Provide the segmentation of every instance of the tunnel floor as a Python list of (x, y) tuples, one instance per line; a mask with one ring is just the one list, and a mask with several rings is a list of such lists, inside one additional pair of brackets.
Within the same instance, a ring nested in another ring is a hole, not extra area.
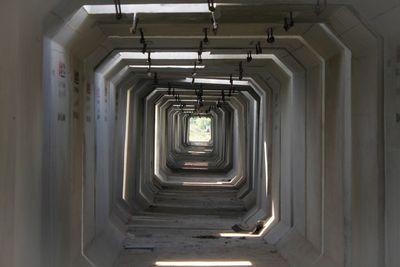
[(262, 267), (268, 266), (281, 267), (289, 267), (289, 265), (279, 254), (274, 246), (258, 238), (247, 238), (249, 237), (231, 238), (219, 237), (217, 231), (181, 230), (174, 230), (154, 229), (150, 231), (145, 229), (137, 229), (134, 231), (130, 231), (132, 238), (125, 242), (125, 248), (119, 257), (115, 265), (119, 267), (137, 266), (144, 267), (157, 266), (155, 262), (165, 262), (165, 263), (186, 261), (195, 262), (216, 262), (225, 263), (230, 267), (229, 262), (251, 262), (251, 266)]

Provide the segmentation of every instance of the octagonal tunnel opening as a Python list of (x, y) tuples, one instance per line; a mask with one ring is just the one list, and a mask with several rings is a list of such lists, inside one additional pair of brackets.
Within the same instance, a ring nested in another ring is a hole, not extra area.
[[(349, 50), (328, 26), (309, 22), (306, 15), (295, 32), (275, 31), (277, 46), (268, 46), (264, 35), (265, 21), (258, 21), (262, 16), (254, 17), (253, 42), (249, 43), (245, 34), (238, 29), (234, 17), (226, 20), (227, 31), (215, 37), (209, 35), (210, 45), (202, 55), (202, 64), (192, 65), (198, 58), (199, 41), (204, 39), (203, 33), (193, 35), (189, 26), (181, 25), (186, 16), (171, 17), (171, 23), (184, 27), (183, 36), (172, 26), (170, 34), (160, 38), (160, 32), (150, 24), (142, 24), (150, 44), (160, 43), (149, 53), (141, 53), (140, 34), (117, 38), (126, 23), (124, 19), (113, 26), (109, 25), (110, 11), (94, 11), (87, 8), (76, 13), (86, 31), (106, 37), (100, 49), (82, 43), (84, 30), (72, 36), (73, 43), (63, 39), (60, 32), (48, 40), (45, 47), (48, 54), (45, 71), (49, 88), (57, 87), (58, 91), (49, 89), (51, 110), (58, 110), (58, 124), (50, 124), (52, 140), (63, 139), (58, 145), (66, 151), (71, 139), (74, 154), (79, 154), (79, 146), (84, 147), (83, 205), (84, 220), (80, 221), (83, 231), (83, 254), (99, 265), (107, 261), (99, 248), (104, 246), (117, 267), (133, 261), (164, 266), (240, 266), (261, 265), (271, 260), (277, 266), (289, 266), (285, 259), (296, 262), (286, 244), (300, 244), (310, 246), (310, 261), (318, 263), (316, 257), (325, 242), (343, 248), (345, 242), (330, 236), (326, 239), (324, 215), (335, 213), (335, 231), (344, 234), (345, 228), (338, 222), (346, 215), (340, 207), (348, 205), (339, 184), (332, 183), (328, 189), (324, 186), (323, 161), (327, 155), (332, 162), (341, 162), (333, 150), (324, 150), (328, 141), (334, 143), (335, 136), (340, 136), (342, 129), (333, 127), (341, 119), (339, 110), (347, 103), (349, 84), (345, 74), (350, 65)], [(207, 258), (185, 261), (180, 249), (200, 246)], [(61, 133), (65, 116), (70, 110), (77, 122), (68, 125), (73, 133), (69, 139)], [(340, 196), (336, 204), (328, 202), (334, 209), (324, 209), (325, 196), (335, 192)], [(263, 54), (253, 54), (250, 62), (247, 50), (259, 41), (263, 44)], [(202, 84), (205, 108), (193, 111)], [(231, 252), (218, 256), (212, 253), (227, 245)], [(345, 253), (341, 250), (331, 252), (333, 259), (340, 261)], [(208, 122), (200, 127), (194, 122), (191, 126), (191, 118), (203, 118)], [(228, 6), (225, 14), (236, 14), (241, 6)], [(333, 7), (322, 21), (329, 24), (329, 15), (334, 17), (336, 12)], [(315, 39), (320, 38), (331, 51), (327, 53)], [(243, 251), (254, 251), (256, 255), (250, 260)], [(325, 135), (325, 125), (338, 135)], [(276, 17), (289, 10), (277, 7)], [(167, 15), (157, 16), (157, 12), (151, 15), (154, 22)], [(330, 104), (330, 113), (324, 114), (325, 103)], [(336, 93), (345, 95), (336, 104)], [(204, 19), (199, 15), (201, 23), (209, 19), (208, 10)], [(56, 159), (66, 158), (62, 149)], [(154, 257), (149, 261), (145, 254), (150, 251)], [(150, 55), (153, 67), (148, 74)], [(169, 82), (175, 90), (173, 95), (169, 90)], [(79, 113), (85, 121), (78, 122)], [(203, 115), (207, 110), (213, 116)], [(137, 44), (132, 50), (131, 41)], [(191, 165), (198, 168), (182, 168)]]

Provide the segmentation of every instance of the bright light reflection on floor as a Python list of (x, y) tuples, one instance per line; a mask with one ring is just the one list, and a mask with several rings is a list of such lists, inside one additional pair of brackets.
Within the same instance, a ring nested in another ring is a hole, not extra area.
[(186, 186), (208, 186), (212, 185), (216, 186), (221, 185), (230, 185), (230, 182), (222, 182), (218, 181), (216, 182), (183, 182), (179, 185)]
[(159, 261), (154, 264), (157, 266), (167, 266), (174, 267), (181, 266), (185, 267), (204, 266), (216, 267), (219, 266), (252, 266), (252, 263), (249, 261)]
[(203, 151), (195, 151), (189, 150), (188, 152), (192, 154), (204, 154), (207, 152)]
[(184, 166), (188, 166), (201, 167), (206, 167), (208, 166), (208, 162), (186, 162), (185, 161)]
[(243, 233), (220, 233), (221, 238), (222, 237), (229, 238), (240, 238), (244, 237), (257, 238), (263, 236), (275, 220), (275, 206), (273, 200), (272, 202), (272, 215), (267, 221), (264, 225), (263, 228), (259, 234)]

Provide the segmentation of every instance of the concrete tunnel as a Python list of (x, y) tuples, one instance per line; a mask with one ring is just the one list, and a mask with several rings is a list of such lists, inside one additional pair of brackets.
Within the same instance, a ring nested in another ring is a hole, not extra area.
[(76, 267), (233, 266), (277, 267), (400, 267), (400, 215), (398, 210), (400, 182), (400, 73), (399, 19), (400, 7), (396, 1), (325, 0), (257, 1), (134, 1), (31, 0), (2, 2), (0, 32), (4, 39), (1, 43), (0, 80), (1, 163), (0, 168), (0, 266)]

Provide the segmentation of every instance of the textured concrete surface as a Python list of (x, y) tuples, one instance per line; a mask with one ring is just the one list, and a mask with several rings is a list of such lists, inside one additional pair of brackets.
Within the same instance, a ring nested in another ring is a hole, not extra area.
[[(257, 239), (195, 238), (210, 232), (151, 231), (137, 228), (133, 243), (154, 246), (154, 251), (123, 249), (126, 223), (135, 219), (113, 199), (119, 179), (111, 180), (112, 165), (105, 165), (115, 158), (106, 152), (114, 146), (109, 140), (95, 149), (96, 142), (112, 135), (113, 124), (96, 124), (97, 114), (103, 120), (116, 115), (108, 112), (114, 108), (103, 96), (116, 98), (115, 91), (104, 95), (104, 89), (113, 87), (108, 76), (101, 88), (95, 88), (94, 67), (113, 47), (123, 45), (132, 46), (122, 40), (106, 41), (107, 33), (128, 35), (127, 26), (98, 25), (81, 10), (71, 19), (74, 12), (86, 2), (81, 1), (31, 0), (0, 3), (0, 52), (0, 205), (0, 267), (28, 266), (41, 267), (79, 266), (152, 266), (155, 260), (171, 259), (226, 259), (249, 260), (256, 266), (341, 266), (400, 267), (400, 213), (398, 208), (400, 181), (400, 52), (399, 5), (393, 0), (348, 0), (349, 7), (341, 7), (325, 21), (335, 37), (331, 38), (322, 28), (300, 23), (287, 35), (304, 33), (304, 40), (282, 40), (280, 44), (292, 53), (279, 56), (292, 74), (284, 74), (273, 64), (263, 64), (263, 71), (272, 74), (261, 87), (271, 89), (270, 94), (277, 96), (273, 109), (274, 125), (278, 130), (272, 134), (273, 160), (270, 166), (272, 171), (272, 199), (276, 201), (276, 223), (266, 239), (275, 241), (276, 246)], [(238, 24), (227, 25), (225, 34), (233, 33), (240, 36), (251, 34), (265, 35), (265, 22), (248, 27)], [(350, 69), (343, 64), (344, 55), (330, 39), (336, 38), (350, 50)], [(296, 128), (290, 125), (293, 118), (303, 127), (298, 138), (306, 145), (296, 144)], [(180, 34), (193, 35), (191, 26), (184, 25), (176, 30)], [(169, 34), (169, 25), (159, 25), (158, 34)], [(65, 63), (66, 77), (59, 77), (60, 62)], [(296, 95), (289, 91), (305, 84), (305, 90)], [(81, 74), (78, 88), (73, 84), (76, 70)], [(256, 204), (265, 207), (273, 206), (273, 201)], [(304, 0), (292, 0), (293, 4), (306, 4)], [(245, 46), (249, 45), (247, 40), (234, 43)], [(231, 41), (216, 41), (222, 47)], [(351, 89), (343, 86), (351, 80)], [(53, 39), (45, 41), (44, 34)], [(175, 40), (165, 43), (171, 47)], [(204, 221), (212, 227), (212, 221)], [(331, 0), (330, 5), (340, 1)], [(276, 121), (282, 114), (282, 121)]]

